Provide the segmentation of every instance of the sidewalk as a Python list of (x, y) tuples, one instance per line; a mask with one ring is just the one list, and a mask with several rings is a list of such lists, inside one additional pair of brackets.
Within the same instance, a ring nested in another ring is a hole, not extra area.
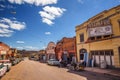
[(94, 68), (90, 67), (86, 67), (85, 70), (88, 71), (99, 73), (111, 75), (120, 77), (120, 70), (110, 69), (103, 69), (95, 67)]

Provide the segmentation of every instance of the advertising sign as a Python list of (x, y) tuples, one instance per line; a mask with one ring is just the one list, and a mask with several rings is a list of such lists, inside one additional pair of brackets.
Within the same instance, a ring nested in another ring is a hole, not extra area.
[(6, 54), (8, 52), (4, 51), (1, 51), (1, 54)]
[(108, 26), (104, 26), (100, 27), (90, 28), (88, 29), (88, 33), (89, 37), (100, 36), (104, 35), (108, 35), (112, 34), (112, 28), (109, 24)]

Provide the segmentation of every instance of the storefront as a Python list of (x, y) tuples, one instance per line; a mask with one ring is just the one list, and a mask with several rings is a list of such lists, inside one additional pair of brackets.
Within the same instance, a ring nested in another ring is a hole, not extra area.
[(99, 66), (104, 62), (107, 66), (107, 68), (111, 68), (115, 67), (116, 68), (120, 68), (120, 5), (118, 6), (113, 8), (109, 10), (104, 11), (91, 18), (87, 21), (82, 24), (77, 26), (76, 29), (76, 36), (77, 52), (77, 56), (78, 62), (85, 61), (88, 65), (91, 59), (92, 60), (92, 64), (97, 67), (101, 67)]
[(94, 61), (94, 66), (100, 67), (101, 63), (104, 62), (108, 65), (106, 66), (112, 68), (110, 67), (114, 67), (114, 55), (113, 50), (104, 50), (102, 51), (91, 51), (92, 58), (95, 62)]
[(46, 50), (46, 54), (47, 60), (52, 59), (56, 59), (55, 52), (55, 46), (56, 46), (54, 42), (49, 42), (47, 47)]

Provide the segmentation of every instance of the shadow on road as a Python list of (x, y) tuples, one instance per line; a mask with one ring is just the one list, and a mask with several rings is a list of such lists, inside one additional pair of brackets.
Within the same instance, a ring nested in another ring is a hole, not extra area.
[(83, 76), (87, 78), (87, 80), (120, 80), (120, 77), (113, 76), (105, 74), (93, 72), (87, 71), (76, 71), (68, 70), (68, 72), (73, 73), (78, 75)]

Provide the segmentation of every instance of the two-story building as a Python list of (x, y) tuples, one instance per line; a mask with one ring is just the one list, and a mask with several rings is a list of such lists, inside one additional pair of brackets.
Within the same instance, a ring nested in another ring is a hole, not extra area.
[(10, 47), (6, 44), (2, 42), (0, 42), (0, 59), (5, 59), (9, 58), (10, 54), (11, 54)]
[(49, 42), (46, 49), (47, 60), (50, 59), (55, 59), (56, 58), (55, 53), (55, 46), (56, 46), (54, 42)]
[(76, 54), (76, 38), (75, 37), (69, 38), (65, 37), (61, 39), (61, 40), (57, 42), (55, 51), (56, 51), (57, 58), (60, 59), (67, 61), (69, 64), (72, 60), (73, 55), (75, 58)]
[(107, 65), (107, 67), (113, 67), (120, 68), (120, 5), (118, 6), (108, 10), (106, 10), (87, 20), (87, 21), (80, 25), (76, 26), (76, 36), (77, 52), (77, 57), (79, 62), (83, 62), (84, 60), (89, 66), (89, 60), (92, 59), (94, 63), (94, 66), (101, 66), (99, 65), (103, 63), (101, 62), (105, 62)]

